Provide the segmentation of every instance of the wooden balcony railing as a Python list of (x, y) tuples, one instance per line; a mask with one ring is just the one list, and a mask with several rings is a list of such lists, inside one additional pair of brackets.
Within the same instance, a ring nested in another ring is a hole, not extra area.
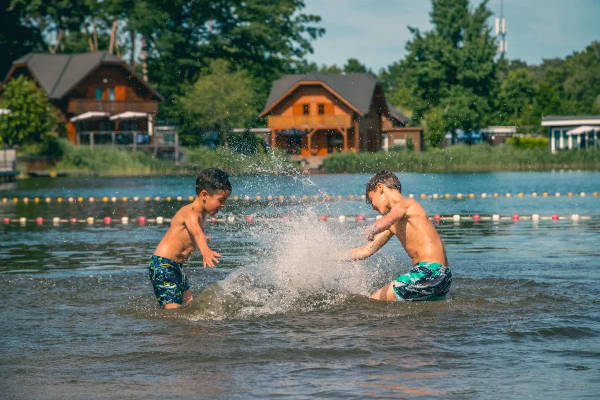
[(107, 112), (111, 114), (115, 114), (127, 111), (133, 111), (151, 113), (157, 113), (158, 109), (158, 103), (155, 101), (102, 101), (91, 99), (71, 99), (68, 104), (67, 111), (73, 114), (81, 114), (90, 111), (100, 111)]
[(350, 115), (297, 115), (293, 116), (268, 116), (268, 126), (272, 129), (286, 129), (290, 128), (305, 129), (350, 128), (352, 123)]

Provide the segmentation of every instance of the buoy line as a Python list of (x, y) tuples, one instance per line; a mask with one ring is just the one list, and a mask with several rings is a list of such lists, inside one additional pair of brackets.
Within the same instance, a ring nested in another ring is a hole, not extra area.
[[(195, 196), (148, 196), (142, 197), (138, 196), (128, 197), (105, 196), (97, 197), (91, 196), (87, 197), (79, 196), (62, 197), (4, 197), (0, 200), (0, 204), (43, 204), (58, 203), (70, 204), (93, 203), (123, 203), (174, 202), (193, 201)], [(582, 192), (570, 192), (562, 193), (558, 192), (526, 193), (521, 192), (515, 193), (472, 193), (440, 194), (436, 193), (430, 194), (423, 193), (418, 195), (410, 193), (406, 197), (424, 199), (478, 199), (521, 198), (594, 197), (599, 197), (598, 191), (590, 193)], [(230, 197), (230, 201), (239, 202), (260, 201), (299, 202), (316, 201), (366, 200), (365, 194), (359, 195), (350, 194), (345, 196), (339, 195), (315, 195), (311, 196), (305, 195), (300, 196), (294, 195), (286, 196), (282, 195), (252, 196), (247, 195), (241, 196), (237, 195)]]
[[(40, 217), (32, 218), (20, 217), (14, 218), (4, 217), (2, 221), (3, 225), (17, 224), (23, 226), (33, 223), (38, 226), (50, 225), (54, 226), (67, 225), (100, 225), (104, 226), (131, 225), (136, 224), (142, 226), (149, 224), (163, 225), (171, 222), (171, 218), (159, 216), (150, 218), (144, 216), (134, 217), (123, 216), (114, 218), (110, 217), (97, 218), (90, 216), (85, 218), (66, 218), (54, 217), (47, 219)], [(510, 215), (502, 215), (498, 214), (486, 215), (475, 214), (471, 215), (441, 215), (437, 214), (428, 218), (437, 223), (446, 221), (459, 222), (471, 222), (490, 221), (494, 222), (509, 221), (531, 221), (535, 222), (544, 221), (562, 221), (569, 220), (574, 222), (587, 220), (591, 220), (593, 216), (586, 216), (577, 214), (563, 215), (554, 214), (550, 215), (541, 215), (537, 214), (525, 215), (514, 214)], [(247, 215), (238, 216), (230, 215), (218, 218), (214, 217), (207, 219), (207, 223), (245, 223), (249, 224), (263, 222), (282, 221), (291, 220), (291, 216), (266, 217)], [(315, 222), (329, 222), (336, 221), (341, 223), (350, 222), (368, 222), (377, 220), (381, 217), (367, 217), (360, 215), (348, 216), (344, 215), (334, 216), (320, 215)]]

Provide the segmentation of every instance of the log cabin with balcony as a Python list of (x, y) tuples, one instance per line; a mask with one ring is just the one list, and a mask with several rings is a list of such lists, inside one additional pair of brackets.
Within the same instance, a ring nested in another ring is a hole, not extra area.
[(330, 74), (312, 73), (303, 75), (287, 75), (274, 82), (265, 107), (259, 116), (267, 117), (272, 147), (285, 150), (288, 154), (298, 157), (322, 157), (334, 152), (378, 151), (382, 144), (382, 115), (387, 115), (388, 111), (381, 84), (377, 79), (368, 74)]
[(177, 160), (178, 146), (177, 134), (163, 135), (156, 135), (155, 122), (159, 102), (163, 100), (162, 96), (120, 58), (107, 52), (92, 52), (76, 54), (48, 54), (30, 53), (14, 61), (4, 81), (6, 83), (12, 78), (24, 75), (35, 82), (46, 94), (49, 99), (60, 111), (66, 123), (68, 137), (71, 142), (78, 145), (115, 145), (133, 149), (150, 149), (156, 154), (161, 151), (174, 151)]

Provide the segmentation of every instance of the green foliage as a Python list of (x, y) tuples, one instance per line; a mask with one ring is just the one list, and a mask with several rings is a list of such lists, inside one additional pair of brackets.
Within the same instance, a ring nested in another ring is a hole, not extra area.
[(181, 136), (198, 135), (201, 131), (214, 130), (221, 132), (228, 132), (234, 127), (245, 127), (250, 125), (257, 116), (256, 91), (253, 86), (254, 82), (244, 70), (230, 71), (230, 64), (224, 60), (214, 60), (193, 85), (183, 88), (183, 95), (176, 98), (180, 111), (184, 118), (185, 130)]
[(0, 107), (10, 110), (9, 114), (0, 115), (0, 143), (11, 146), (32, 143), (44, 143), (57, 136), (53, 131), (56, 127), (57, 119), (55, 110), (48, 100), (43, 90), (39, 89), (34, 82), (22, 76), (9, 80), (1, 99)]
[(64, 139), (59, 141), (62, 160), (57, 163), (56, 169), (71, 174), (94, 174), (108, 176), (158, 175), (174, 173), (177, 171), (175, 163), (156, 159), (150, 155), (139, 151), (134, 152), (109, 146), (95, 146), (92, 148), (88, 146), (75, 146), (67, 140)]
[(445, 134), (443, 116), (441, 111), (437, 108), (432, 108), (426, 113), (423, 121), (424, 129), (424, 138), (425, 144), (427, 148), (442, 148), (444, 141)]
[(227, 144), (232, 151), (237, 153), (246, 154), (254, 154), (258, 152), (264, 152), (266, 147), (265, 143), (261, 138), (256, 135), (252, 133), (247, 131), (248, 132), (231, 133), (227, 135)]
[(298, 173), (298, 166), (288, 161), (286, 154), (275, 152), (260, 152), (250, 155), (242, 154), (220, 147), (215, 151), (206, 147), (184, 148), (184, 161), (178, 164), (168, 161), (156, 159), (149, 154), (139, 151), (134, 152), (109, 146), (94, 146), (93, 149), (87, 146), (75, 146), (65, 139), (58, 140), (60, 147), (58, 154), (62, 154), (62, 160), (57, 163), (55, 169), (72, 174), (111, 176), (169, 175), (181, 175), (194, 174), (202, 169), (210, 167), (220, 168), (236, 175), (243, 174), (272, 174), (277, 175), (294, 174)]
[(262, 174), (283, 175), (294, 174), (298, 173), (299, 167), (289, 161), (284, 153), (271, 151), (263, 153), (258, 153), (251, 155), (242, 154), (220, 147), (216, 151), (203, 147), (186, 149), (186, 165), (182, 166), (189, 174), (210, 167), (220, 168), (232, 174)]
[(548, 139), (545, 137), (523, 137), (515, 136), (507, 139), (506, 143), (515, 147), (519, 149), (527, 149), (531, 150), (536, 149), (548, 149)]
[(409, 28), (414, 37), (405, 45), (408, 53), (405, 59), (389, 67), (382, 75), (384, 85), (401, 103), (394, 103), (410, 106), (415, 112), (412, 118), (418, 122), (433, 108), (438, 108), (437, 113), (441, 113), (445, 132), (460, 129), (468, 132), (483, 126), (488, 122), (494, 91), (497, 86), (497, 65), (494, 59), (496, 52), (495, 40), (487, 23), (490, 14), (485, 1), (471, 11), (467, 0), (432, 0), (431, 22), (435, 28), (423, 34), (416, 28)]
[(471, 146), (461, 145), (451, 146), (442, 150), (436, 149), (424, 152), (412, 152), (342, 153), (331, 155), (324, 160), (321, 169), (329, 173), (372, 173), (385, 169), (398, 172), (457, 172), (543, 170), (556, 169), (600, 169), (600, 151), (593, 149), (563, 152), (552, 154), (546, 148), (520, 149), (510, 145), (492, 147), (485, 143)]
[(374, 75), (372, 71), (359, 61), (358, 59), (354, 58), (349, 58), (343, 68), (344, 72), (349, 73), (368, 73), (372, 75)]
[(0, 25), (3, 29), (0, 29), (0, 59), (0, 80), (4, 79), (13, 61), (29, 52), (42, 50), (43, 40), (39, 30), (24, 21), (22, 10), (12, 10), (10, 4), (11, 0), (0, 0)]

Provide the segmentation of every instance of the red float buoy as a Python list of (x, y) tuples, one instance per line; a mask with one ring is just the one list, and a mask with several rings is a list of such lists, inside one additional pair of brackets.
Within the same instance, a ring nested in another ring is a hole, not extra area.
[(106, 225), (110, 225), (111, 223), (111, 217), (104, 217), (104, 222)]
[(70, 222), (71, 224), (75, 224), (77, 223), (77, 219), (73, 217), (71, 219), (70, 217)]
[(245, 218), (247, 223), (252, 223), (253, 221), (253, 217), (251, 216), (246, 216), (246, 218)]
[(480, 215), (478, 214), (476, 214), (472, 216), (474, 222), (475, 221), (479, 221), (480, 219)]
[(517, 214), (513, 214), (512, 217), (513, 220), (519, 220), (519, 215)]
[(147, 220), (145, 216), (140, 216), (138, 219), (138, 223), (139, 221), (140, 226), (144, 226), (145, 225)]
[(435, 222), (439, 222), (441, 220), (441, 216), (439, 214), (435, 214), (433, 218)]
[(557, 220), (559, 219), (559, 215), (557, 214), (552, 214), (552, 220)]
[(326, 221), (327, 219), (328, 218), (324, 215), (321, 215), (320, 218), (321, 221)]
[(41, 217), (37, 217), (36, 220), (37, 225), (42, 225), (43, 223), (43, 218)]
[(361, 215), (358, 215), (356, 218), (357, 221), (364, 221), (365, 219), (365, 217)]
[(211, 217), (210, 218), (210, 222), (216, 222), (217, 220), (217, 218), (213, 216)]
[(10, 219), (8, 217), (4, 217), (6, 218), (3, 218), (3, 222), (4, 224), (8, 224), (10, 223)]

